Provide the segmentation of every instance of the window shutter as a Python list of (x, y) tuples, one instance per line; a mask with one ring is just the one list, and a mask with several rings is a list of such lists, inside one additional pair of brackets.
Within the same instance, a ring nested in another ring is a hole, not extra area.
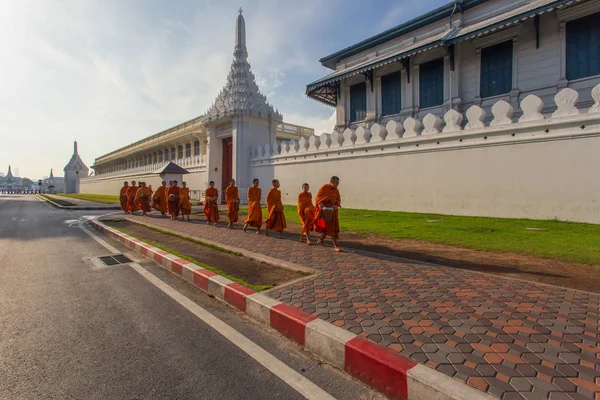
[(362, 120), (366, 118), (366, 83), (362, 83), (351, 86), (350, 91), (350, 122), (358, 121)]
[(509, 93), (512, 88), (512, 74), (513, 52), (513, 40), (504, 42), (482, 49), (481, 56), (480, 96), (483, 98)]
[(439, 59), (419, 65), (419, 88), (420, 108), (426, 108), (441, 105), (443, 104), (444, 62), (443, 64), (443, 59)]
[(388, 115), (400, 113), (401, 109), (401, 72), (396, 72), (382, 77), (381, 82), (382, 108), (381, 115)]
[(567, 51), (566, 57), (567, 79), (572, 80), (596, 75), (600, 75), (600, 24), (597, 22), (600, 17), (600, 13), (596, 13), (579, 19), (568, 22), (566, 28), (566, 42)]

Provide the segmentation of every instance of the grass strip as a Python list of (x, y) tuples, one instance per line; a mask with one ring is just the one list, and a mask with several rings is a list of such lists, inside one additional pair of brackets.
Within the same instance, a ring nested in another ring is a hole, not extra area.
[[(148, 240), (132, 234), (121, 228), (112, 226), (111, 227), (119, 231), (155, 247), (168, 252), (181, 258), (191, 262), (201, 267), (216, 273), (255, 291), (260, 292), (272, 288), (272, 285), (254, 285), (249, 283), (242, 279), (232, 276), (217, 268), (213, 267), (191, 257), (185, 255), (160, 244)], [(186, 238), (177, 236), (183, 240), (187, 240)], [(222, 249), (226, 252), (228, 250)], [(105, 224), (107, 221), (103, 221)]]
[(115, 195), (91, 194), (59, 194), (62, 196), (82, 200), (100, 203), (113, 204), (119, 204), (120, 202), (119, 196)]
[(219, 246), (211, 244), (189, 237), (180, 235), (176, 233), (158, 228), (153, 227), (142, 223), (135, 222), (135, 223), (153, 231), (163, 234), (167, 235), (198, 244), (217, 251), (225, 253), (243, 257), (243, 254), (223, 248)]
[(67, 201), (57, 198), (47, 195), (42, 194), (40, 196), (57, 204), (61, 206), (69, 207), (74, 206), (76, 206), (76, 204), (71, 203)]
[[(367, 235), (376, 235), (391, 238), (420, 240), (435, 243), (477, 250), (501, 253), (510, 252), (573, 263), (600, 265), (600, 247), (598, 240), (600, 236), (600, 225), (552, 220), (542, 220), (502, 218), (458, 216), (451, 215), (348, 209), (344, 208), (339, 211), (342, 240), (344, 231)], [(286, 220), (291, 223), (300, 224), (296, 206), (285, 205)]]

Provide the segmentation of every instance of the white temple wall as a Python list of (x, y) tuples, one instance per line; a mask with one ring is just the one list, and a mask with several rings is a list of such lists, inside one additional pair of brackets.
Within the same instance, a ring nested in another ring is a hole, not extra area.
[(367, 157), (360, 156), (339, 160), (333, 158), (316, 162), (252, 167), (253, 174), (260, 179), (265, 196), (273, 176), (280, 180), (284, 204), (294, 205), (303, 182), (309, 183), (314, 197), (320, 186), (328, 182), (331, 175), (339, 175), (342, 205), (349, 208), (463, 215), (565, 220), (600, 223), (600, 184), (596, 174), (600, 169), (600, 136), (586, 139), (476, 148), (414, 154)]
[[(135, 180), (136, 182), (143, 181), (152, 186), (155, 191), (161, 184), (162, 178), (156, 174), (152, 173), (142, 174), (136, 175), (122, 174), (109, 177), (99, 176), (95, 176), (84, 178), (80, 180), (80, 193), (85, 194), (97, 194), (118, 195), (124, 181), (128, 181)], [(206, 179), (206, 171), (197, 171), (183, 176), (183, 180), (186, 181), (191, 190), (204, 190), (206, 187), (204, 183)]]
[(531, 96), (521, 102), (521, 122), (512, 122), (513, 111), (508, 103), (500, 101), (493, 106), (493, 122), (485, 125), (481, 108), (475, 106), (467, 112), (466, 129), (462, 128), (462, 115), (452, 111), (445, 115), (445, 124), (431, 113), (422, 122), (410, 119), (401, 124), (395, 120), (386, 126), (375, 124), (369, 130), (362, 127), (300, 141), (283, 142), (280, 153), (268, 152), (261, 145), (253, 149), (251, 174), (261, 179), (264, 193), (269, 187), (272, 176), (280, 180), (283, 200), (286, 204), (294, 204), (302, 182), (310, 183), (313, 195), (333, 174), (341, 178), (342, 205), (351, 208), (479, 216), (550, 219), (600, 223), (600, 182), (597, 178), (600, 163), (600, 84), (594, 88), (595, 106), (583, 113), (576, 108), (577, 92), (566, 88), (556, 96), (555, 114), (546, 118), (542, 114), (543, 104), (537, 96)]

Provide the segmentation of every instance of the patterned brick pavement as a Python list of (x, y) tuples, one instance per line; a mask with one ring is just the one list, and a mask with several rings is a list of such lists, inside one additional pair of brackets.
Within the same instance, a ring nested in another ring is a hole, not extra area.
[(358, 252), (334, 253), (331, 248), (313, 247), (291, 240), (263, 237), (256, 234), (211, 227), (198, 223), (183, 223), (152, 217), (127, 216), (143, 223), (200, 239), (207, 238), (213, 241), (259, 253), (281, 260), (314, 268), (323, 273), (293, 284), (271, 290), (269, 296), (299, 308), (320, 318), (394, 350), (430, 367), (503, 399), (600, 399), (600, 295), (445, 267), (407, 261), (388, 256)]

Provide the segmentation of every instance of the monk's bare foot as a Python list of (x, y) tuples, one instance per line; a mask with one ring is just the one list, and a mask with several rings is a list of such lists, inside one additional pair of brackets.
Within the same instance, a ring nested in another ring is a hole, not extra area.
[(309, 239), (307, 239), (306, 244), (310, 246), (311, 244), (312, 246), (312, 241)]
[(342, 248), (338, 247), (334, 247), (334, 251), (337, 252), (341, 252), (343, 251)]
[(257, 230), (256, 234), (260, 235), (260, 229), (257, 229)]
[(249, 225), (245, 224), (244, 225), (242, 230), (244, 231), (242, 232), (246, 232), (247, 230), (247, 226)]

